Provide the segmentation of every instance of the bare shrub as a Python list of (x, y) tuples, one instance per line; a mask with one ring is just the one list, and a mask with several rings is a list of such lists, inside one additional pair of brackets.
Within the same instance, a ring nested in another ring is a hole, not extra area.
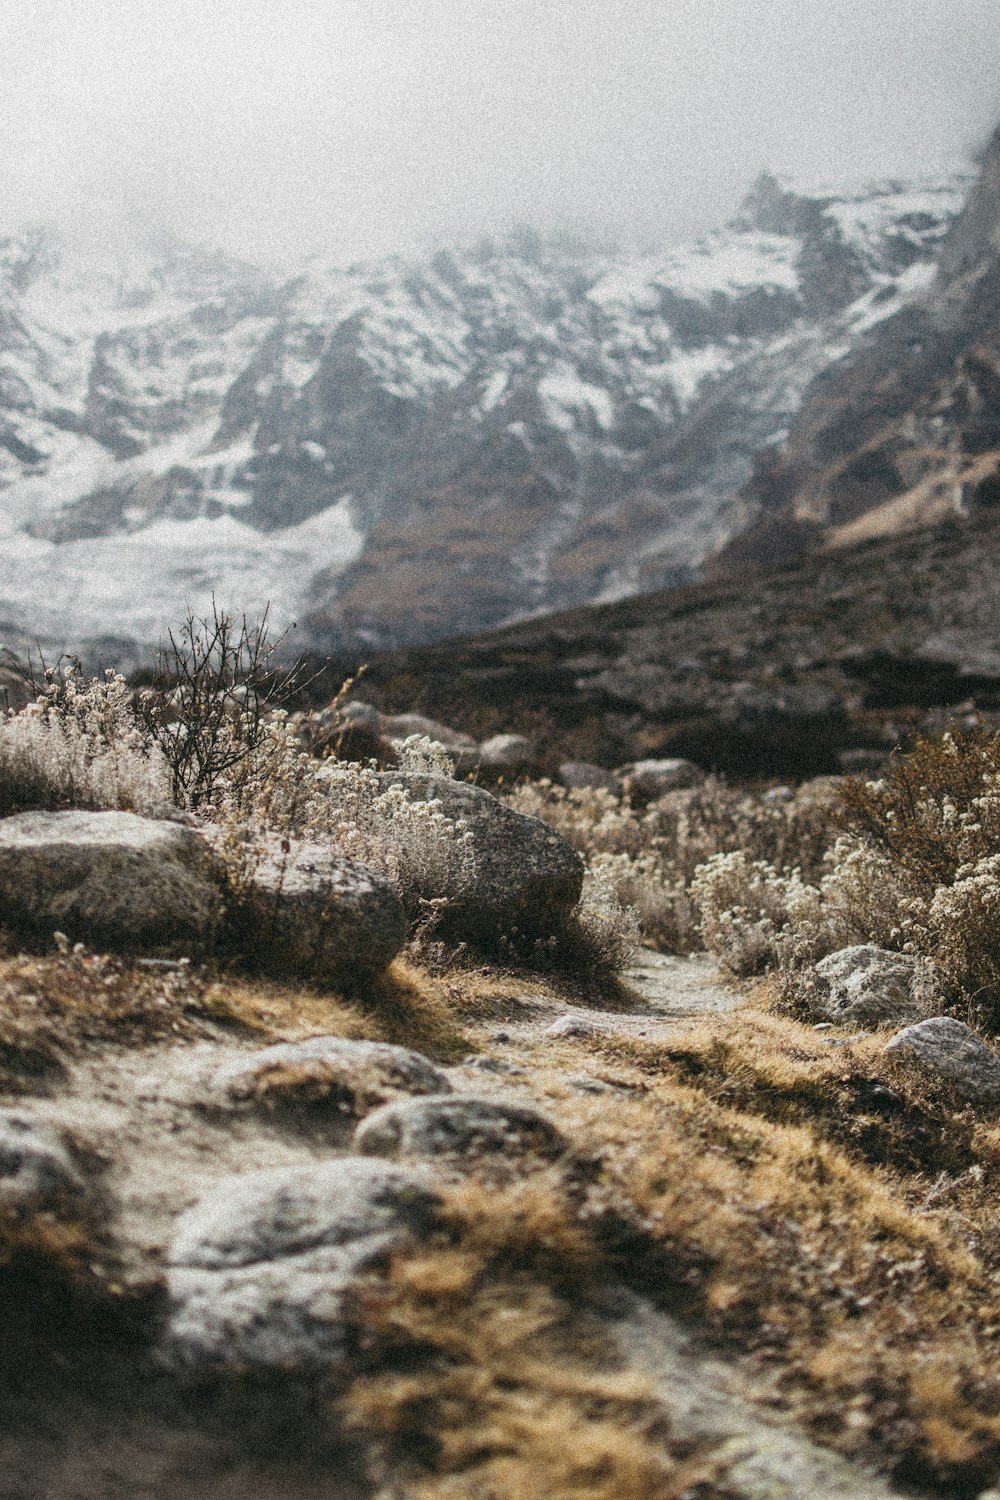
[(161, 650), (158, 674), (163, 691), (146, 690), (139, 698), (139, 717), (148, 736), (159, 747), (170, 769), (172, 799), (178, 806), (196, 808), (211, 801), (225, 782), (232, 792), (234, 770), (244, 771), (256, 752), (265, 749), (267, 721), (272, 703), (280, 704), (293, 689), (302, 687), (299, 668), (279, 670), (276, 658), (285, 637), (269, 638), (266, 612), (257, 625), (220, 609), (213, 598), (210, 616), (189, 615), (176, 631), (168, 631), (168, 645)]

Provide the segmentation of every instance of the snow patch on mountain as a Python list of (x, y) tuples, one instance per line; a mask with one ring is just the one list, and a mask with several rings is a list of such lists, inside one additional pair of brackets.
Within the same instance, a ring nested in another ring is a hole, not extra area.
[(214, 591), (220, 604), (302, 621), (316, 643), (356, 638), (379, 643), (488, 625), (522, 614), (679, 581), (728, 536), (753, 452), (785, 429), (808, 381), (929, 285), (937, 248), (971, 180), (959, 172), (943, 180), (806, 188), (763, 176), (728, 227), (660, 254), (618, 255), (520, 234), (416, 261), (391, 257), (347, 268), (315, 260), (286, 280), (227, 258), (175, 247), (128, 260), (83, 258), (34, 234), (0, 241), (0, 625), (72, 644), (108, 634), (148, 645), (189, 606), (202, 607)]

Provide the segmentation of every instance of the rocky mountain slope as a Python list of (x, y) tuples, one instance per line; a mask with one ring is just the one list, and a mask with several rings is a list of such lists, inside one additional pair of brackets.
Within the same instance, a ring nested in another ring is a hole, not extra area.
[[(533, 734), (546, 752), (550, 770), (561, 760), (592, 760), (610, 767), (649, 755), (683, 756), (738, 777), (809, 775), (872, 763), (916, 727), (969, 713), (973, 702), (1000, 728), (1000, 585), (996, 572), (997, 515), (986, 510), (909, 534), (879, 538), (758, 572), (751, 591), (742, 579), (710, 582), (525, 622), (465, 639), (383, 654), (370, 660), (359, 692), (390, 712), (414, 709), (485, 735), (501, 727)], [(331, 665), (330, 687), (357, 667), (357, 656), (344, 656)]]
[(740, 567), (749, 560), (773, 559), (808, 546), (832, 545), (912, 527), (957, 511), (993, 505), (1000, 499), (1000, 129), (984, 153), (981, 173), (967, 204), (943, 241), (936, 272), (927, 294), (896, 313), (815, 379), (792, 426), (787, 444), (762, 456), (743, 500), (746, 529), (721, 558), (722, 566)]
[(204, 608), (212, 593), (257, 615), (270, 599), (275, 624), (296, 620), (312, 645), (395, 645), (493, 625), (518, 616), (683, 582), (734, 530), (733, 498), (749, 474), (752, 453), (780, 439), (810, 381), (929, 285), (937, 251), (970, 181), (961, 173), (943, 181), (798, 191), (763, 176), (728, 227), (693, 244), (640, 257), (539, 240), (527, 232), (421, 261), (388, 260), (341, 269), (316, 262), (289, 280), (234, 261), (177, 248), (123, 264), (92, 260), (31, 234), (0, 243), (0, 630), (7, 641), (38, 636), (50, 646), (104, 642), (107, 654), (134, 658), (190, 605)]

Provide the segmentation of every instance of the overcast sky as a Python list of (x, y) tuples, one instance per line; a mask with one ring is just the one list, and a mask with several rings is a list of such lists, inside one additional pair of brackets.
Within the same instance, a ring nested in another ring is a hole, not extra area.
[(591, 230), (621, 242), (652, 243), (719, 223), (763, 166), (816, 179), (934, 171), (971, 153), (1000, 117), (1000, 8), (995, 0), (4, 0), (0, 79), (0, 223), (56, 219), (97, 240), (163, 229), (283, 263), (317, 251), (342, 259), (471, 236), (518, 221)]

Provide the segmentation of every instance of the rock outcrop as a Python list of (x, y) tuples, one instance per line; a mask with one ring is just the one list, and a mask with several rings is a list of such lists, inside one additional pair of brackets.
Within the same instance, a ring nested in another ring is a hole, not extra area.
[(443, 925), (452, 936), (476, 943), (491, 943), (501, 938), (544, 938), (558, 932), (579, 900), (583, 879), (583, 864), (578, 854), (547, 823), (518, 813), (485, 790), (440, 776), (386, 772), (379, 774), (380, 788), (400, 787), (409, 802), (438, 804), (443, 815), (464, 825), (470, 840), (472, 871), (460, 888), (438, 890), (432, 894), (450, 899), (443, 913)]
[(154, 821), (125, 812), (66, 812), (26, 812), (0, 821), (0, 925), (15, 933), (50, 939), (57, 929), (73, 940), (118, 952), (178, 951), (185, 953), (203, 951), (213, 944), (223, 913), (224, 870), (198, 834), (178, 823)]
[(405, 1240), (425, 1236), (434, 1225), (439, 1198), (422, 1177), (403, 1168), (362, 1157), (224, 1178), (181, 1218), (167, 1256), (171, 1310), (161, 1352), (169, 1366), (196, 1370), (245, 1366), (300, 1374), (334, 1371), (347, 1355), (350, 1318), (344, 1300), (360, 1274)]

